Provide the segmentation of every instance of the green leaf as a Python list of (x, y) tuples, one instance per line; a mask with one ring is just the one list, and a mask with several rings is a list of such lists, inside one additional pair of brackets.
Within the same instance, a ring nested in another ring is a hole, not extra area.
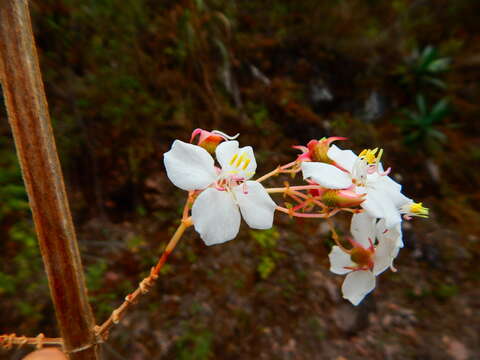
[(447, 142), (448, 138), (447, 135), (440, 131), (433, 129), (432, 128), (429, 132), (429, 136), (434, 139), (442, 143), (443, 143)]
[(422, 79), (426, 82), (431, 84), (441, 89), (445, 89), (447, 88), (447, 84), (443, 81), (437, 78), (427, 76)]
[(418, 108), (419, 108), (420, 115), (423, 116), (427, 115), (427, 106), (425, 98), (423, 95), (419, 94), (416, 99)]
[(449, 111), (449, 99), (445, 98), (435, 104), (431, 112), (432, 122), (432, 123), (441, 121), (448, 113)]
[(427, 70), (433, 73), (443, 72), (449, 70), (450, 65), (451, 61), (449, 58), (441, 58), (439, 59), (433, 60), (432, 62), (428, 64)]

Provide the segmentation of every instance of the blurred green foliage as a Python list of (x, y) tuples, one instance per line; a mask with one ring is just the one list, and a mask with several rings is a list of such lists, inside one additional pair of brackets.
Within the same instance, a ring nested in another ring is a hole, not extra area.
[[(20, 315), (38, 320), (42, 320), (42, 311), (48, 302), (48, 291), (47, 284), (42, 267), (42, 263), (36, 238), (31, 220), (27, 195), (24, 187), (18, 161), (9, 137), (0, 137), (0, 227), (3, 231), (3, 236), (0, 247), (2, 253), (8, 261), (3, 261), (0, 270), (0, 295), (17, 296), (19, 300), (13, 304)], [(36, 297), (45, 297), (41, 300), (33, 301)]]
[(257, 270), (259, 274), (262, 279), (267, 279), (272, 273), (276, 267), (276, 261), (280, 259), (283, 256), (276, 249), (278, 240), (280, 236), (278, 231), (274, 226), (270, 229), (261, 231), (254, 230), (250, 230), (250, 234), (254, 241), (258, 244), (260, 249), (259, 256), (259, 262), (257, 266)]
[(418, 86), (427, 84), (432, 85), (441, 89), (446, 89), (447, 85), (443, 80), (438, 77), (449, 70), (450, 70), (451, 59), (447, 57), (442, 57), (434, 46), (428, 45), (422, 50), (416, 49), (407, 60), (406, 65), (401, 65), (397, 68), (396, 73), (401, 76), (402, 82), (409, 85)]
[(189, 324), (185, 324), (186, 330), (178, 340), (177, 339), (176, 346), (178, 359), (183, 360), (205, 360), (212, 359), (213, 353), (213, 334), (209, 331), (198, 326), (193, 327)]
[(439, 148), (439, 146), (447, 141), (447, 137), (438, 127), (450, 112), (449, 100), (445, 98), (440, 100), (430, 108), (429, 108), (424, 96), (419, 94), (416, 99), (417, 111), (403, 110), (405, 117), (397, 119), (396, 122), (399, 126), (404, 137), (404, 141), (407, 146), (421, 147), (428, 150), (434, 150)]
[[(292, 157), (291, 145), (330, 135), (349, 136), (355, 151), (381, 142), (400, 174), (403, 169), (419, 168), (404, 179), (410, 196), (431, 196), (432, 208), (437, 204), (439, 219), (471, 220), (472, 228), (478, 191), (471, 163), (478, 158), (478, 121), (478, 78), (475, 5), (470, 0), (427, 2), (410, 0), (380, 1), (343, 1), (279, 0), (267, 5), (260, 1), (187, 0), (179, 2), (156, 2), (148, 0), (32, 0), (31, 7), (43, 73), (56, 136), (74, 212), (79, 228), (93, 218), (126, 226), (141, 219), (146, 232), (162, 239), (169, 236), (155, 233), (157, 228), (169, 228), (183, 206), (176, 193), (160, 181), (155, 187), (161, 206), (146, 201), (146, 178), (162, 170), (162, 155), (174, 138), (187, 139), (190, 131), (198, 127), (242, 134), (242, 141), (265, 149), (269, 167)], [(6, 311), (44, 319), (48, 293), (13, 145), (0, 135), (0, 220), (3, 260), (0, 275), (0, 292), (13, 300), (5, 300)], [(100, 317), (106, 317), (118, 301), (129, 291), (157, 260), (161, 242), (154, 243), (143, 233), (128, 238), (101, 261), (96, 253), (85, 261), (86, 277), (95, 310)], [(298, 298), (300, 284), (308, 284), (309, 270), (291, 272), (292, 278), (274, 278), (275, 273), (284, 271), (279, 230), (251, 231), (256, 271), (261, 281), (257, 289), (266, 289), (275, 280), (287, 300)], [(213, 335), (208, 326), (196, 326), (194, 317), (184, 325), (174, 351), (180, 359), (216, 359)], [(176, 254), (175, 264), (163, 268), (169, 280), (160, 288), (170, 294), (192, 293), (184, 273), (209, 257), (188, 242)], [(236, 296), (258, 297), (247, 276), (241, 277), (207, 268), (203, 275), (213, 284), (220, 274), (235, 283)], [(428, 156), (438, 163), (448, 193), (436, 193), (421, 165)], [(414, 296), (443, 300), (460, 294), (464, 288), (434, 284)], [(373, 90), (379, 95), (382, 115), (367, 125), (360, 117)], [(163, 306), (155, 322), (179, 316), (178, 305)], [(320, 322), (307, 325), (316, 342), (329, 336)], [(313, 101), (312, 85), (333, 94), (330, 100)], [(245, 316), (245, 324), (257, 325), (257, 316), (251, 316), (248, 306), (234, 309)], [(289, 247), (301, 257), (308, 249), (303, 241), (290, 241)], [(248, 328), (248, 336), (240, 337), (242, 346), (259, 349)], [(429, 151), (406, 157), (408, 150), (420, 148)], [(219, 296), (215, 288), (210, 290), (212, 304)], [(445, 166), (443, 151), (452, 150)], [(455, 151), (466, 148), (463, 158)], [(328, 239), (324, 253), (334, 243)], [(463, 129), (449, 126), (461, 122)], [(455, 181), (461, 174), (469, 180)], [(449, 109), (455, 107), (455, 113), (449, 118)], [(305, 297), (305, 307), (313, 304)], [(457, 196), (468, 192), (471, 198)]]

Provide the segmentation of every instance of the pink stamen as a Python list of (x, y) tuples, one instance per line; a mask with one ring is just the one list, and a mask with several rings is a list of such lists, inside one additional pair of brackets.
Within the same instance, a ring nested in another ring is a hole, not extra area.
[(389, 167), (386, 171), (382, 172), (379, 172), (380, 177), (381, 176), (385, 176), (389, 175), (391, 171), (391, 167)]
[(352, 267), (348, 266), (343, 268), (345, 268), (345, 269), (353, 271), (367, 270), (371, 270), (370, 269), (368, 266), (358, 267)]
[(309, 151), (309, 149), (305, 146), (298, 145), (296, 146), (292, 146), (292, 148), (302, 151), (304, 153)]
[(373, 253), (375, 251), (374, 244), (371, 238), (369, 236), (368, 240), (370, 244), (369, 250)]

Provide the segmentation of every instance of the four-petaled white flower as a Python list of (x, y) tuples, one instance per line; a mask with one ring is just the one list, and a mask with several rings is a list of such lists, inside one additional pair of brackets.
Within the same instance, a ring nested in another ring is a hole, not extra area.
[(411, 200), (401, 193), (401, 185), (396, 182), (388, 176), (390, 169), (384, 171), (380, 160), (382, 153), (382, 149), (377, 153), (378, 149), (370, 150), (365, 150), (358, 156), (354, 154), (351, 150), (342, 150), (333, 144), (327, 153), (329, 158), (333, 160), (339, 167), (325, 163), (319, 162), (302, 162), (302, 170), (304, 178), (310, 178), (321, 186), (330, 189), (351, 189), (360, 194), (365, 194), (365, 200), (360, 204), (372, 217), (385, 219), (387, 228), (392, 228), (401, 221), (400, 208)]
[(249, 180), (254, 174), (257, 166), (252, 148), (248, 146), (240, 148), (237, 141), (226, 141), (217, 146), (215, 153), (221, 168), (215, 167), (214, 160), (206, 150), (198, 146), (175, 140), (170, 151), (164, 154), (164, 163), (167, 171), (167, 175), (174, 185), (186, 191), (203, 190), (196, 199), (192, 207), (192, 221), (196, 230), (207, 245), (219, 244), (234, 239), (238, 233), (242, 216), (245, 221), (251, 228), (260, 229), (268, 229), (272, 227), (274, 213), (276, 205), (259, 182)]
[(353, 246), (352, 250), (346, 250), (334, 245), (329, 255), (330, 265), (330, 269), (333, 273), (342, 275), (347, 274), (342, 286), (342, 293), (344, 298), (349, 300), (354, 305), (358, 305), (363, 298), (375, 288), (376, 281), (375, 277), (390, 267), (393, 269), (393, 261), (398, 254), (399, 248), (404, 246), (401, 237), (400, 223), (391, 229), (386, 229), (384, 219), (377, 222), (377, 219), (370, 217), (366, 212), (353, 215), (351, 225), (351, 232), (354, 240), (350, 240)]

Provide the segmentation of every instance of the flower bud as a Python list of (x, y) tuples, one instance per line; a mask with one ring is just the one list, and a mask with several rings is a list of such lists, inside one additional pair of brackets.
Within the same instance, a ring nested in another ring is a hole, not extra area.
[(197, 135), (199, 135), (197, 145), (203, 148), (209, 152), (213, 154), (218, 144), (226, 138), (218, 134), (198, 128), (192, 132), (192, 134), (190, 142), (192, 142)]
[(322, 162), (334, 165), (334, 161), (328, 157), (328, 153), (331, 143), (337, 140), (344, 140), (347, 138), (341, 137), (333, 137), (325, 138), (325, 137), (319, 140), (312, 140), (308, 142), (307, 146), (294, 146), (294, 148), (302, 151), (303, 153), (298, 156), (297, 160), (302, 161), (307, 161)]
[(321, 201), (327, 206), (334, 208), (340, 208), (355, 207), (360, 205), (364, 200), (364, 194), (358, 194), (351, 190), (346, 189), (338, 190), (329, 189), (322, 193)]

